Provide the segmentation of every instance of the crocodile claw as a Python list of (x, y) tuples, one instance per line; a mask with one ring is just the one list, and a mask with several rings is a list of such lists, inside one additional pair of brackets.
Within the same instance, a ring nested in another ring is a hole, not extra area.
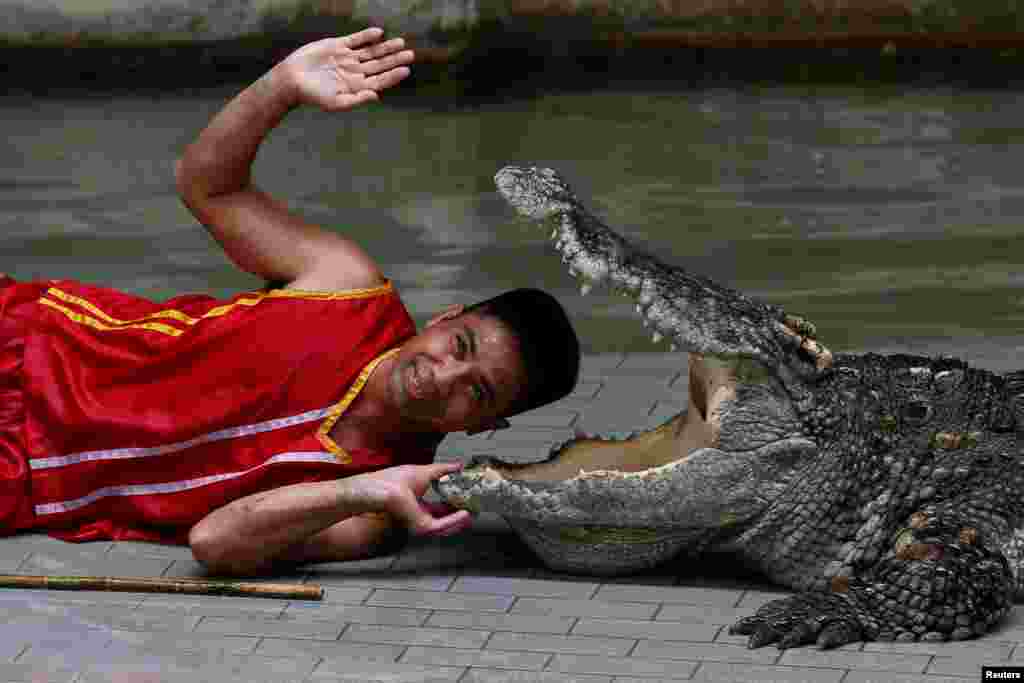
[(728, 629), (731, 635), (749, 635), (748, 648), (755, 649), (774, 643), (781, 650), (814, 643), (821, 649), (828, 649), (863, 639), (862, 629), (842, 596), (811, 593), (771, 601), (759, 609), (755, 615), (741, 619)]

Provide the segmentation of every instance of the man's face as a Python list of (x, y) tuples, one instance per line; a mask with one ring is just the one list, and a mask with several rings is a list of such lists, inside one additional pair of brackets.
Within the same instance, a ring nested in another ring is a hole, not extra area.
[(499, 417), (506, 415), (526, 381), (516, 340), (500, 321), (485, 315), (467, 313), (432, 323), (419, 334), (403, 345), (389, 377), (389, 392), (403, 416), (431, 424), (436, 430), (444, 432), (487, 429)]

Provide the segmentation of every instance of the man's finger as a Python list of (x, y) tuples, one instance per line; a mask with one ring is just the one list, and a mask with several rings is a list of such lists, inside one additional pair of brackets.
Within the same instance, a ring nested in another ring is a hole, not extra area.
[(465, 464), (460, 461), (454, 461), (456, 462), (438, 463), (430, 465), (429, 475), (431, 479), (435, 479), (445, 475), (459, 471), (464, 468)]
[(463, 531), (472, 526), (473, 520), (469, 512), (464, 510), (460, 510), (446, 517), (434, 521), (421, 535), (432, 536), (444, 536), (453, 535)]
[(407, 77), (411, 72), (409, 68), (405, 66), (401, 66), (376, 76), (365, 79), (366, 87), (379, 91), (392, 87)]
[(343, 45), (349, 48), (359, 47), (372, 41), (377, 40), (383, 35), (383, 29), (379, 27), (370, 27), (354, 34), (339, 38)]
[(398, 67), (410, 64), (414, 61), (414, 53), (410, 50), (406, 50), (401, 52), (370, 61), (363, 62), (358, 65), (358, 70), (365, 75), (377, 74)]
[[(402, 518), (407, 520), (407, 527), (417, 536), (436, 536), (449, 528), (452, 524), (457, 523), (461, 516), (456, 518), (454, 513), (436, 510), (433, 505), (421, 499), (409, 499), (403, 498), (401, 502), (401, 509), (392, 511), (392, 515), (398, 513)], [(438, 511), (442, 514), (434, 514)]]
[(420, 507), (434, 518), (440, 518), (452, 514), (458, 510), (458, 509), (446, 503), (429, 501), (420, 499)]
[(381, 43), (360, 49), (354, 52), (354, 56), (361, 61), (367, 61), (388, 55), (401, 50), (405, 45), (404, 38), (398, 37), (386, 41)]

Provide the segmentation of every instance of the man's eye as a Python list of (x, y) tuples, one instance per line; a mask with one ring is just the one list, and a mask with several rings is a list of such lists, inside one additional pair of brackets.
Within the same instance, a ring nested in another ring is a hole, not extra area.
[(460, 357), (464, 357), (467, 350), (468, 350), (468, 346), (462, 336), (456, 336), (456, 340), (458, 353)]
[(483, 400), (483, 392), (480, 386), (476, 385), (472, 385), (471, 390), (473, 397), (475, 401), (479, 402)]

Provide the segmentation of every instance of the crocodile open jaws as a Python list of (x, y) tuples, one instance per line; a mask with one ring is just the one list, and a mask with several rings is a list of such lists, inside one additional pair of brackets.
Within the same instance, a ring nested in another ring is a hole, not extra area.
[(542, 462), (522, 466), (482, 460), (435, 483), (436, 490), (453, 506), (500, 513), (547, 565), (555, 569), (588, 574), (618, 574), (645, 569), (675, 556), (693, 556), (711, 548), (731, 551), (775, 581), (806, 593), (770, 603), (732, 629), (750, 635), (751, 647), (776, 642), (781, 648), (811, 642), (827, 648), (860, 639), (941, 640), (965, 638), (984, 633), (1004, 615), (1024, 581), (1020, 567), (1024, 552), (1024, 465), (1019, 440), (1024, 427), (1024, 372), (999, 375), (951, 358), (833, 354), (818, 341), (812, 324), (636, 249), (584, 207), (561, 176), (549, 168), (505, 167), (494, 177), (500, 193), (521, 215), (545, 225), (564, 262), (585, 291), (602, 284), (633, 297), (646, 326), (689, 355), (689, 407), (660, 426), (625, 439), (579, 437), (559, 446)]

